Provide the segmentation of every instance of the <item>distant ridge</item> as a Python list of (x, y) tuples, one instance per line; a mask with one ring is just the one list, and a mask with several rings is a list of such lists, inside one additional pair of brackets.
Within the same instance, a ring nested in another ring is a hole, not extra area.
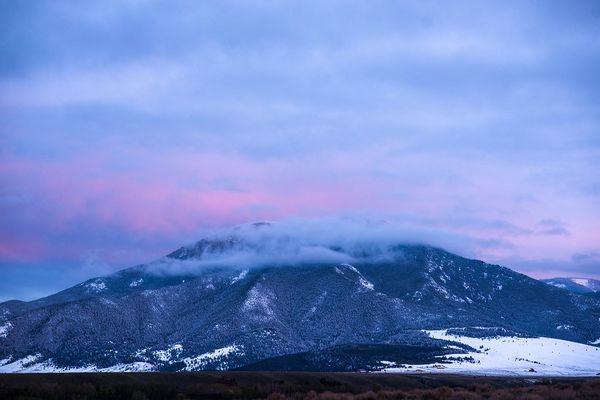
[(559, 278), (543, 279), (542, 281), (550, 285), (577, 293), (587, 293), (596, 292), (600, 291), (600, 280), (588, 278), (560, 277)]

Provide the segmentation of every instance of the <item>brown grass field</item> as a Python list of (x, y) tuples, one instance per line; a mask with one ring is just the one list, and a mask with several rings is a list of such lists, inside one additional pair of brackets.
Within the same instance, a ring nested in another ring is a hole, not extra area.
[(344, 399), (467, 399), (518, 399), (529, 400), (552, 399), (600, 399), (600, 378), (524, 378), (421, 374), (417, 375), (362, 373), (274, 372), (200, 372), (196, 373), (75, 373), (53, 374), (0, 374), (0, 399), (54, 399), (87, 400), (104, 399), (108, 400), (209, 399)]

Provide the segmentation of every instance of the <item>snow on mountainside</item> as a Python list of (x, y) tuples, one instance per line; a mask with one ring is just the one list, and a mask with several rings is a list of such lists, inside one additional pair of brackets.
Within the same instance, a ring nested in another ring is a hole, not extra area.
[(425, 331), (431, 338), (461, 343), (470, 347), (474, 350), (464, 354), (440, 357), (439, 362), (423, 365), (408, 365), (396, 366), (388, 364), (384, 372), (422, 372), (455, 373), (481, 375), (514, 375), (537, 376), (594, 376), (600, 373), (600, 348), (573, 342), (543, 337), (531, 338), (505, 336), (485, 337), (473, 337), (458, 335), (447, 330)]
[(550, 285), (577, 293), (583, 293), (600, 292), (600, 280), (593, 279), (589, 278), (553, 278), (551, 279), (543, 279), (542, 281)]
[(17, 360), (8, 359), (0, 360), (0, 373), (46, 373), (69, 372), (73, 373), (80, 372), (145, 372), (154, 370), (153, 365), (143, 362), (136, 362), (128, 364), (116, 364), (110, 367), (100, 368), (94, 365), (89, 365), (77, 367), (61, 367), (56, 365), (50, 360), (39, 361), (43, 358), (41, 354), (37, 353)]
[(268, 224), (257, 224), (208, 237), (155, 261), (89, 280), (48, 297), (30, 302), (11, 301), (0, 304), (0, 371), (210, 370), (243, 368), (278, 369), (289, 367), (330, 370), (381, 369), (380, 359), (405, 364), (429, 364), (435, 362), (435, 357), (472, 351), (459, 343), (448, 348), (448, 342), (422, 332), (464, 326), (489, 327), (502, 336), (553, 338), (594, 345), (600, 337), (600, 299), (564, 291), (502, 267), (464, 258), (430, 246), (401, 244), (391, 241), (361, 242), (356, 240), (322, 241), (319, 235), (306, 235), (304, 240), (283, 234)]

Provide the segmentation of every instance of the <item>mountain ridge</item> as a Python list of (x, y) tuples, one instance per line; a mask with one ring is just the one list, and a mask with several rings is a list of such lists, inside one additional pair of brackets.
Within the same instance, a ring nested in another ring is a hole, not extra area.
[[(600, 338), (600, 302), (596, 298), (569, 293), (503, 267), (461, 257), (432, 246), (400, 244), (378, 247), (370, 243), (357, 246), (319, 246), (290, 244), (289, 238), (280, 238), (275, 243), (260, 241), (210, 238), (179, 249), (154, 262), (131, 267), (103, 277), (93, 278), (53, 295), (29, 303), (7, 302), (0, 304), (0, 325), (5, 328), (0, 338), (0, 368), (56, 370), (120, 368), (163, 370), (233, 369), (254, 365), (276, 357), (324, 352), (345, 361), (350, 354), (339, 356), (339, 349), (345, 346), (371, 346), (367, 352), (359, 351), (351, 357), (356, 368), (376, 368), (373, 359), (383, 359), (390, 347), (415, 346), (429, 349), (428, 356), (467, 352), (459, 346), (449, 351), (447, 342), (429, 338), (422, 330), (480, 326), (505, 330), (507, 335), (534, 335), (590, 343)], [(251, 259), (266, 252), (266, 265), (227, 265), (221, 261)], [(285, 254), (276, 254), (283, 248), (292, 251), (290, 266), (285, 264)], [(317, 358), (324, 368), (337, 364)], [(305, 257), (306, 262), (298, 262), (298, 254)]]

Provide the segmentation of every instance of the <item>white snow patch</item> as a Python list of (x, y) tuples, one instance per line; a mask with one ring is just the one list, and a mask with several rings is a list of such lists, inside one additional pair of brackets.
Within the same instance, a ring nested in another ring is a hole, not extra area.
[(570, 280), (574, 283), (588, 288), (592, 286), (590, 281), (589, 279), (581, 278), (571, 278)]
[(574, 328), (572, 325), (564, 324), (556, 327), (557, 330), (570, 330)]
[(359, 282), (361, 286), (362, 286), (368, 290), (374, 290), (374, 284), (363, 277), (361, 275), (359, 278)]
[(136, 287), (142, 284), (143, 282), (143, 278), (139, 278), (139, 279), (133, 281), (128, 285), (131, 287)]
[(36, 362), (43, 356), (38, 353), (33, 355), (29, 355), (23, 358), (13, 361), (11, 357), (0, 361), (0, 373), (23, 372), (27, 372), (27, 370), (36, 365)]
[(7, 336), (8, 334), (13, 325), (12, 324), (11, 322), (7, 322), (2, 325), (0, 325), (0, 338), (8, 337)]
[[(217, 349), (210, 352), (204, 353), (195, 357), (187, 357), (182, 360), (186, 366), (183, 370), (191, 371), (200, 369), (207, 364), (213, 362), (221, 362), (221, 367), (226, 367), (225, 359), (231, 355), (242, 352), (240, 347), (235, 344), (221, 348)], [(218, 367), (216, 369), (224, 369)]]
[(342, 267), (345, 267), (349, 269), (358, 274), (360, 274), (360, 272), (353, 266), (349, 264), (341, 264)]
[(599, 338), (594, 341), (590, 342), (590, 344), (595, 345), (600, 345), (600, 338)]
[(42, 362), (38, 362), (42, 356), (39, 353), (34, 355), (30, 355), (21, 359), (14, 361), (11, 358), (0, 360), (0, 373), (60, 373), (65, 372), (69, 373), (78, 372), (137, 372), (154, 370), (154, 365), (146, 362), (136, 362), (128, 364), (117, 364), (109, 367), (99, 368), (93, 364), (91, 365), (76, 367), (59, 367), (55, 365), (51, 359)]
[[(374, 290), (374, 284), (365, 278), (359, 270), (353, 266), (349, 264), (341, 264), (341, 266), (349, 269), (358, 275), (359, 280), (359, 284), (364, 288), (368, 290)], [(341, 274), (343, 275), (344, 274), (340, 269), (336, 267), (336, 272)]]
[(107, 289), (107, 287), (105, 283), (102, 279), (96, 279), (96, 280), (85, 285), (88, 289), (88, 292), (93, 292), (98, 293), (102, 291)]
[(237, 275), (230, 280), (230, 284), (233, 284), (239, 281), (244, 279), (247, 275), (249, 271), (250, 270), (246, 269), (242, 271)]
[[(113, 366), (105, 368), (98, 369), (97, 371), (102, 372), (143, 372), (150, 371), (154, 370), (154, 365), (146, 362), (135, 362), (128, 364), (117, 364)], [(68, 372), (75, 372), (73, 371), (65, 371)]]
[(250, 291), (247, 297), (242, 306), (242, 311), (258, 311), (262, 312), (263, 316), (254, 315), (254, 317), (263, 318), (265, 317), (270, 318), (275, 314), (271, 307), (271, 300), (274, 295), (269, 291), (263, 290), (262, 292), (259, 286), (254, 286)]
[[(415, 372), (416, 370), (426, 372), (439, 372), (442, 368), (444, 373), (452, 373), (482, 375), (492, 375), (571, 376), (594, 376), (600, 372), (600, 348), (579, 343), (545, 337), (533, 338), (507, 337), (479, 338), (451, 335), (444, 329), (434, 331), (424, 331), (432, 338), (458, 342), (480, 350), (462, 354), (445, 356), (450, 363), (443, 363), (444, 357), (440, 358), (440, 363), (424, 365), (416, 365), (385, 369), (385, 372)], [(473, 361), (465, 360), (465, 357), (472, 357)]]
[(561, 288), (562, 289), (566, 289), (566, 285), (565, 284), (553, 281), (546, 282), (555, 287)]
[(454, 300), (452, 301), (463, 303), (465, 302), (465, 300), (456, 296), (456, 295), (451, 294), (442, 286), (438, 284), (435, 280), (431, 279), (430, 278), (426, 285), (432, 288), (436, 291), (444, 296), (444, 298)]
[(175, 344), (164, 350), (157, 350), (153, 352), (154, 356), (159, 360), (163, 362), (167, 362), (172, 361), (173, 357), (177, 358), (181, 353), (184, 347), (180, 344)]

